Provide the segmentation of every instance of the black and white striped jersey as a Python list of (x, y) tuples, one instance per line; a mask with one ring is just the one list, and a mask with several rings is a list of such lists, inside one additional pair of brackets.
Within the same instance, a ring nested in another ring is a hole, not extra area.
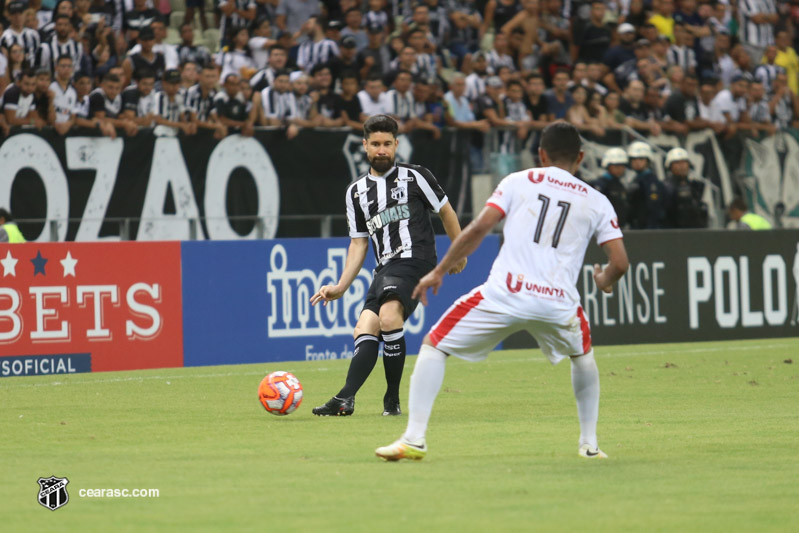
[(306, 41), (299, 46), (297, 54), (297, 65), (307, 72), (310, 72), (313, 67), (318, 64), (327, 64), (335, 57), (340, 57), (340, 51), (336, 42), (330, 39), (323, 39), (316, 42), (310, 41)]
[(286, 120), (298, 118), (298, 112), (296, 99), (294, 94), (290, 91), (281, 93), (270, 86), (262, 91), (262, 105), (265, 118)]
[(65, 89), (60, 85), (58, 81), (53, 81), (49, 88), (53, 92), (54, 100), (54, 107), (56, 114), (55, 123), (62, 123), (67, 122), (74, 113), (74, 109), (77, 102), (77, 93), (74, 87), (68, 83)]
[(486, 92), (486, 75), (480, 75), (475, 72), (473, 72), (465, 78), (466, 88), (465, 95), (471, 102), (475, 101)]
[(73, 62), (73, 68), (76, 72), (81, 66), (81, 59), (83, 55), (83, 44), (72, 39), (69, 39), (65, 42), (60, 42), (55, 34), (51, 39), (42, 43), (39, 49), (38, 54), (37, 65), (43, 68), (47, 68), (54, 73), (58, 59), (63, 56), (70, 56)]
[(215, 8), (233, 1), (236, 10), (230, 15), (221, 14), (220, 23), (220, 34), (223, 41), (233, 36), (228, 34), (234, 30), (246, 27), (250, 24), (249, 20), (239, 15), (237, 11), (247, 11), (257, 7), (255, 0), (215, 0)]
[(183, 98), (180, 94), (176, 94), (172, 99), (163, 91), (155, 92), (154, 103), (154, 113), (171, 122), (181, 122), (185, 121), (186, 109)]
[(781, 66), (764, 63), (757, 66), (754, 70), (754, 79), (762, 83), (767, 94), (772, 94), (772, 85), (778, 74), (785, 73), (785, 69)]
[(31, 93), (24, 95), (18, 85), (12, 83), (8, 86), (3, 94), (2, 103), (3, 111), (9, 110), (13, 110), (16, 118), (26, 118), (32, 111), (36, 110), (35, 95)]
[(752, 21), (752, 16), (759, 14), (772, 14), (777, 13), (777, 9), (775, 0), (739, 0), (738, 4), (739, 18), (739, 37), (743, 43), (759, 47), (764, 47), (774, 44), (774, 25), (769, 23), (759, 24)]
[(667, 52), (667, 61), (669, 65), (677, 65), (683, 68), (684, 71), (688, 72), (696, 68), (697, 64), (696, 54), (694, 50), (686, 46), (671, 45)]
[(217, 92), (216, 89), (211, 89), (206, 96), (202, 96), (202, 89), (198, 83), (188, 89), (186, 94), (185, 101), (186, 106), (190, 112), (195, 113), (198, 121), (207, 122), (214, 107), (214, 98)]
[(122, 112), (122, 101), (121, 94), (118, 94), (114, 100), (109, 100), (102, 87), (96, 87), (89, 95), (89, 112), (90, 118), (94, 118), (97, 112), (104, 112), (106, 118), (116, 119)]
[(415, 105), (414, 98), (410, 90), (406, 91), (405, 93), (401, 93), (395, 89), (392, 89), (386, 92), (391, 104), (392, 109), (391, 114), (403, 122), (415, 117), (414, 111)]
[(273, 68), (269, 66), (256, 72), (250, 79), (249, 83), (253, 90), (259, 92), (273, 84), (276, 72)]
[(376, 261), (383, 266), (394, 258), (416, 258), (435, 264), (437, 260), (434, 235), (429, 212), (437, 213), (448, 201), (446, 194), (430, 171), (422, 166), (399, 163), (383, 176), (374, 176), (369, 173), (362, 176), (346, 189), (346, 210), (350, 238), (371, 238)]
[(155, 92), (153, 91), (146, 95), (142, 94), (139, 88), (135, 85), (131, 85), (121, 92), (123, 111), (133, 111), (136, 117), (144, 117), (155, 113)]
[(493, 49), (486, 53), (486, 58), (487, 60), (489, 73), (496, 74), (502, 66), (506, 66), (512, 71), (517, 71), (516, 66), (512, 56), (505, 54), (501, 54), (494, 49)]
[(37, 31), (30, 28), (23, 28), (21, 32), (17, 32), (11, 27), (7, 27), (0, 36), (0, 47), (9, 50), (13, 44), (19, 44), (24, 50), (25, 57), (28, 61), (30, 65), (36, 65), (37, 54), (40, 44), (40, 37)]

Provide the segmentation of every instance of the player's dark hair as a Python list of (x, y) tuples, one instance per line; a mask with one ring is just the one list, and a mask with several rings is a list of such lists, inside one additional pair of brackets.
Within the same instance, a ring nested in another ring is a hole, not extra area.
[(395, 139), (398, 134), (398, 125), (395, 119), (387, 115), (379, 114), (371, 117), (364, 123), (363, 131), (364, 133), (364, 139), (368, 139), (371, 134), (377, 132), (383, 132), (392, 134)]
[(577, 160), (581, 150), (582, 144), (578, 130), (570, 123), (560, 120), (553, 123), (545, 127), (541, 135), (540, 146), (547, 154), (551, 161), (561, 163), (572, 163)]

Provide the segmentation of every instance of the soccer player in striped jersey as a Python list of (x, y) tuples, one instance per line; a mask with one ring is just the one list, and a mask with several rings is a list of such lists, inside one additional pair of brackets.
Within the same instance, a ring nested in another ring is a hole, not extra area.
[[(384, 398), (383, 416), (401, 415), (399, 392), (405, 357), (404, 322), (414, 311), (419, 301), (410, 296), (418, 281), (435, 266), (437, 260), (433, 229), (429, 217), (431, 211), (439, 214), (448, 236), (453, 240), (460, 234), (460, 225), (445, 193), (429, 170), (420, 166), (395, 162), (398, 126), (394, 119), (386, 115), (376, 115), (365, 121), (363, 145), (371, 168), (346, 190), (346, 210), (351, 241), (343, 271), (337, 284), (323, 286), (310, 298), (313, 306), (343, 297), (360, 270), (371, 242), (378, 265), (354, 332), (355, 348), (344, 387), (324, 405), (314, 408), (313, 413), (319, 416), (347, 416), (353, 413), (355, 395), (371, 373), (377, 361), (379, 343), (382, 338), (387, 389)], [(464, 258), (454, 263), (447, 271), (452, 274), (462, 271), (466, 263)]]
[(588, 458), (608, 457), (598, 447), (596, 431), (599, 400), (599, 375), (592, 348), (589, 324), (580, 305), (580, 297), (576, 287), (587, 247), (594, 237), (606, 254), (610, 263), (603, 269), (596, 263), (593, 276), (598, 289), (609, 293), (627, 269), (628, 261), (616, 214), (607, 198), (574, 176), (584, 156), (578, 131), (573, 125), (559, 120), (543, 129), (539, 151), (542, 167), (511, 173), (500, 183), (480, 214), (456, 239), (441, 262), (419, 282), (412, 295), (427, 304), (426, 290), (432, 288), (437, 293), (443, 281), (443, 273), (475, 251), (486, 234), (504, 218), (504, 241), (486, 282), (455, 302), (424, 339), (410, 383), (408, 426), (402, 438), (375, 451), (377, 456), (389, 461), (404, 459), (420, 460), (427, 454), (425, 435), (433, 404), (443, 381), (447, 356), (452, 355), (471, 361), (482, 361), (498, 343), (511, 334), (521, 330), (531, 332), (552, 365), (570, 358), (573, 389), (577, 404), (580, 432), (578, 455)]

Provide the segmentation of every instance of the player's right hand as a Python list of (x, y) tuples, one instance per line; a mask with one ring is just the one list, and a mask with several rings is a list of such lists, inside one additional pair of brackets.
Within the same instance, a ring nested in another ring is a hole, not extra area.
[(594, 264), (594, 272), (593, 276), (596, 284), (599, 289), (606, 293), (612, 293), (613, 289), (612, 284), (607, 284), (605, 280), (604, 272), (599, 264)]
[(439, 289), (443, 281), (443, 275), (439, 273), (434, 269), (423, 277), (419, 281), (412, 294), (412, 299), (419, 299), (423, 305), (428, 306), (427, 297), (427, 289), (432, 287), (434, 295), (437, 295)]
[(340, 289), (337, 285), (325, 285), (318, 290), (310, 299), (311, 305), (313, 306), (320, 302), (323, 302), (323, 306), (326, 306), (328, 302), (338, 299), (345, 293), (345, 290)]

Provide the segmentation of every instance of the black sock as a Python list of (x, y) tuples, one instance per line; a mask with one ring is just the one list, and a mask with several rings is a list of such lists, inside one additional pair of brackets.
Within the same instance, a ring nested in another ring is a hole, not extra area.
[(384, 401), (388, 399), (399, 399), (399, 388), (402, 377), (404, 367), (406, 352), (406, 346), (404, 336), (404, 330), (402, 328), (395, 330), (382, 332), (384, 344), (383, 358), (387, 387)]
[(376, 363), (378, 354), (379, 343), (378, 338), (372, 335), (364, 334), (357, 337), (355, 341), (354, 355), (351, 361), (347, 376), (345, 385), (337, 395), (341, 399), (354, 396), (364, 383), (372, 371)]

